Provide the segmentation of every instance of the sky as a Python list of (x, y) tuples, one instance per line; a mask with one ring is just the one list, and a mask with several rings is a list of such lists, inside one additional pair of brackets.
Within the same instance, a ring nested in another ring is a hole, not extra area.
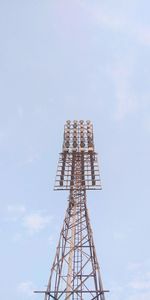
[(58, 158), (61, 150), (63, 137), (63, 127), (66, 120), (92, 120), (94, 127), (95, 146), (98, 153), (103, 190), (88, 192), (88, 205), (97, 254), (99, 260), (104, 288), (111, 291), (106, 296), (106, 300), (150, 300), (150, 200), (150, 185), (149, 181), (150, 159), (150, 91), (149, 85), (150, 75), (150, 4), (148, 0), (109, 0), (105, 1), (73, 0), (30, 0), (22, 1), (0, 0), (0, 242), (0, 298), (15, 300), (40, 300), (43, 296), (33, 294), (33, 290), (43, 290), (47, 284), (67, 204), (68, 192), (57, 193), (53, 190)]

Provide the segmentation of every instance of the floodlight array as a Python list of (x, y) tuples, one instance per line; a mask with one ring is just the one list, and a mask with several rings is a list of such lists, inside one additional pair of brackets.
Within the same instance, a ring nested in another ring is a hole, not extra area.
[(82, 120), (78, 122), (76, 120), (72, 122), (69, 120), (68, 120), (65, 125), (64, 128), (64, 134), (63, 151), (71, 152), (72, 151), (94, 151), (93, 138), (93, 127), (91, 121), (87, 121), (85, 122)]
[(94, 189), (101, 189), (101, 185), (98, 165), (97, 156), (94, 150), (93, 127), (91, 121), (84, 122), (83, 120), (77, 121), (76, 120), (72, 122), (71, 121), (67, 121), (64, 127), (64, 137), (62, 153), (60, 153), (55, 183), (55, 190), (68, 190), (77, 188)]

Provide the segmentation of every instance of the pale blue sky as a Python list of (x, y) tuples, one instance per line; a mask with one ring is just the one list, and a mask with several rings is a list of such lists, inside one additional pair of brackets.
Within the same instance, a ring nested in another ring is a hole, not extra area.
[(65, 1), (51, 0), (22, 0), (0, 0), (0, 184), (0, 238), (1, 242), (0, 253), (0, 299), (23, 300), (43, 299), (44, 297), (32, 294), (32, 290), (44, 288), (47, 282), (66, 208), (68, 194), (53, 192), (58, 155), (61, 150), (64, 123), (66, 119), (91, 119), (94, 125), (96, 150), (99, 154), (103, 190), (99, 192), (88, 192), (88, 204), (97, 252), (100, 263), (104, 287), (111, 291), (105, 300), (150, 300), (150, 294), (150, 200), (150, 185), (149, 181), (150, 163), (150, 92), (149, 84), (150, 78), (150, 4), (148, 0), (110, 0), (106, 1), (72, 0)]

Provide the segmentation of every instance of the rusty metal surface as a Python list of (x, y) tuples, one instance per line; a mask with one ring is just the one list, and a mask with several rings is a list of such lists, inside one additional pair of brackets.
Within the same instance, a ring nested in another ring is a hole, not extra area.
[[(72, 122), (68, 121), (65, 126), (63, 149), (63, 151), (60, 155), (55, 184), (55, 190), (69, 190), (69, 198), (68, 205), (59, 240), (46, 291), (39, 291), (39, 293), (45, 293), (45, 300), (53, 299), (57, 300), (61, 299), (70, 300), (95, 300), (105, 300), (105, 292), (109, 292), (103, 289), (99, 265), (96, 253), (90, 221), (87, 206), (86, 190), (93, 189), (101, 189), (101, 185), (100, 180), (97, 159), (97, 155), (94, 150), (93, 133), (93, 128), (90, 121), (87, 122), (79, 121)], [(89, 137), (85, 134), (84, 130), (89, 131)], [(72, 130), (73, 134), (67, 132), (71, 132)]]
[(59, 159), (55, 183), (54, 190), (69, 190), (77, 187), (75, 185), (75, 180), (74, 167), (77, 161), (80, 162), (80, 168), (78, 171), (78, 180), (80, 180), (80, 186), (88, 190), (92, 190), (101, 189), (101, 184), (99, 171), (97, 154), (95, 151), (93, 133), (93, 124), (89, 121), (85, 122), (81, 120), (82, 121), (67, 121), (64, 127), (64, 137), (62, 151), (60, 154)]
[[(96, 254), (90, 222), (86, 202), (86, 191), (79, 188), (70, 192), (69, 203), (60, 236), (54, 261), (51, 271), (49, 283), (45, 295), (45, 300), (49, 300), (52, 296), (56, 299), (86, 299), (97, 299), (104, 300), (105, 298), (100, 274), (100, 270)], [(74, 235), (72, 235), (72, 231), (74, 231)], [(69, 275), (69, 281), (67, 280)], [(70, 257), (71, 259), (71, 265), (70, 262)]]
[[(80, 164), (78, 172), (78, 179), (80, 182), (81, 187), (87, 189), (85, 190), (101, 189), (101, 183), (98, 165), (97, 155), (94, 151), (94, 153), (83, 152), (85, 153), (76, 152), (74, 153), (61, 153), (59, 159), (56, 177), (55, 182), (54, 190), (69, 190), (75, 188), (76, 188), (75, 183), (75, 178), (76, 174), (74, 172), (74, 166), (78, 160), (79, 163), (80, 161)], [(64, 162), (64, 157), (65, 159), (65, 165)]]

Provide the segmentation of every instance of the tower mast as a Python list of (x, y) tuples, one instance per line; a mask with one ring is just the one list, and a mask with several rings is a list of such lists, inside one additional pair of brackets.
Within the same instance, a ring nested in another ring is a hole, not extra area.
[(92, 231), (90, 223), (87, 205), (86, 190), (100, 190), (101, 188), (97, 156), (94, 146), (93, 129), (93, 124), (89, 121), (82, 121), (67, 121), (64, 127), (64, 136), (62, 152), (60, 153), (56, 177), (54, 190), (69, 190), (69, 196), (68, 205), (59, 240), (53, 264), (51, 270), (48, 285), (46, 291), (37, 292), (46, 294), (44, 300), (49, 300), (53, 299), (57, 300), (61, 299), (70, 300), (105, 300), (105, 292), (109, 292), (103, 289), (99, 265), (94, 244)]

